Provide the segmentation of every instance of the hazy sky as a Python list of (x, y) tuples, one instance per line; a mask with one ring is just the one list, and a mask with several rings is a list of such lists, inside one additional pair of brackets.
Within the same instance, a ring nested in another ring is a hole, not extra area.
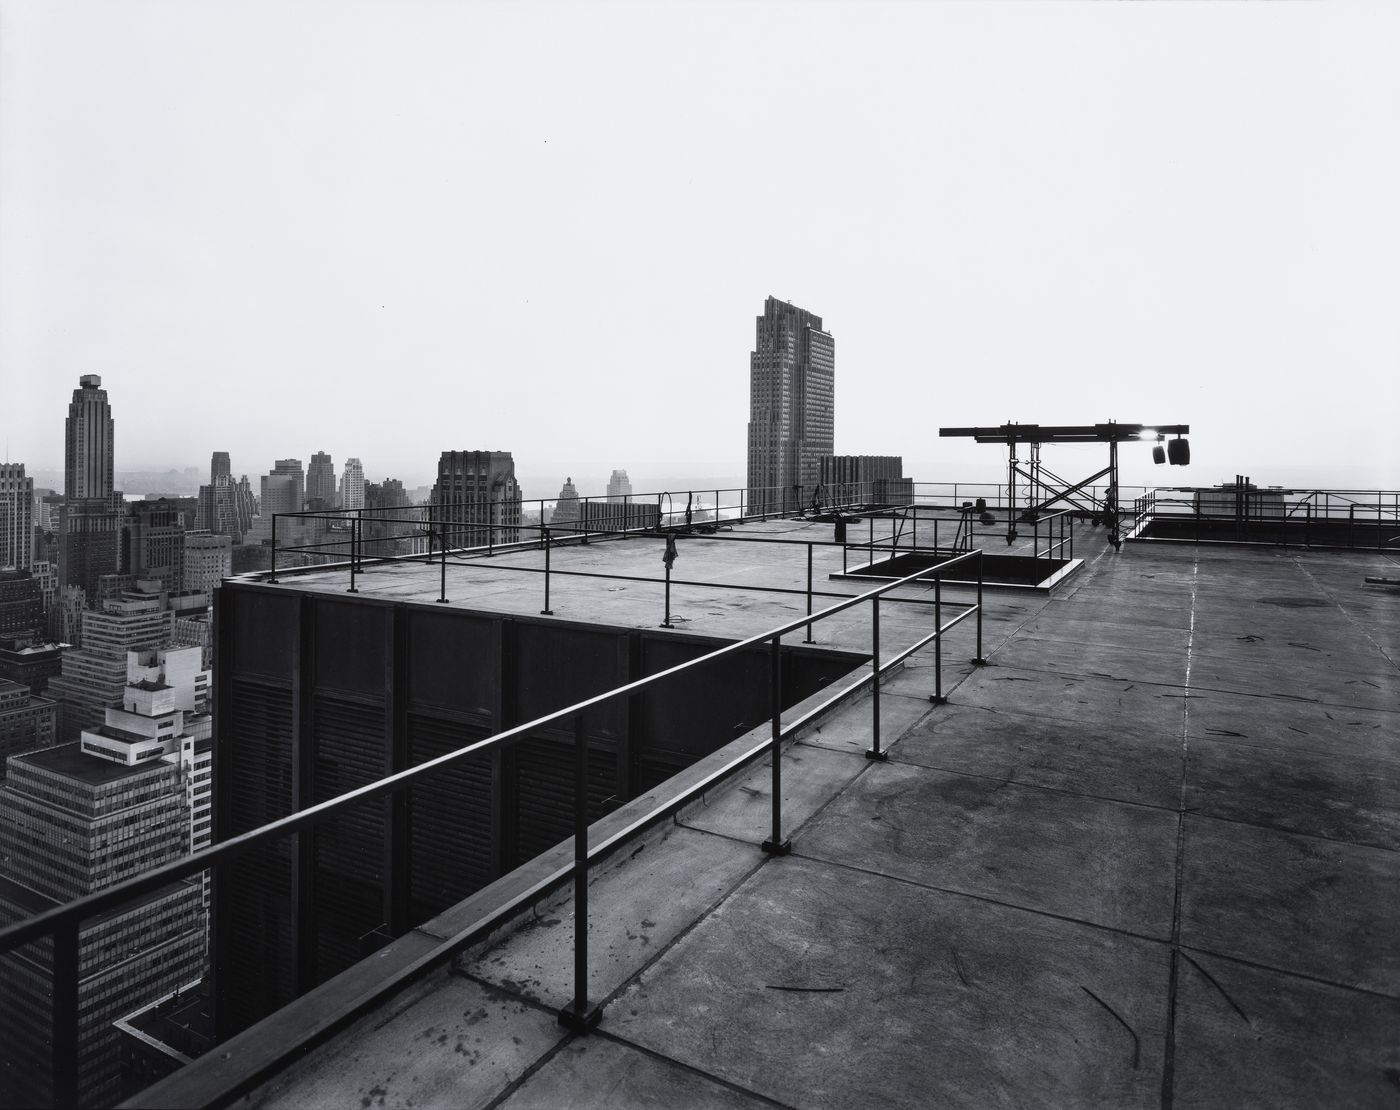
[[(743, 475), (753, 321), (770, 293), (820, 314), (836, 338), (837, 452), (902, 454), (915, 478), (937, 480), (1000, 464), (1000, 448), (937, 439), (940, 424), (1190, 422), (1193, 466), (1152, 468), (1146, 446), (1125, 453), (1125, 482), (1216, 483), (1244, 471), (1262, 483), (1400, 487), (1400, 6), (1296, 3), (497, 3), (196, 0), (0, 1), (0, 431), (12, 461), (61, 468), (65, 406), (80, 373), (101, 373), (117, 419), (117, 468), (200, 464), (219, 448), (255, 480), (279, 456), (360, 455), (370, 476), (428, 482), (441, 449), (511, 449), (530, 496), (552, 496), (567, 473), (587, 492), (620, 465), (637, 477)], [(1073, 447), (1045, 459), (1069, 478), (1102, 466), (1102, 450)]]

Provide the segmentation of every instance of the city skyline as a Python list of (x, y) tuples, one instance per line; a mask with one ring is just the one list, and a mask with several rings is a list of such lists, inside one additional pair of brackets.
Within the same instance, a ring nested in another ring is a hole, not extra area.
[[(799, 49), (773, 56), (765, 45), (793, 33), (790, 5), (459, 5), (163, 5), (131, 0), (118, 5), (3, 3), (9, 59), (0, 76), (0, 439), (30, 473), (61, 467), (62, 403), (79, 374), (102, 374), (122, 417), (117, 469), (164, 461), (200, 465), (216, 447), (254, 480), (278, 458), (323, 450), (414, 486), (431, 481), (436, 452), (462, 442), (513, 452), (528, 493), (552, 494), (562, 476), (742, 473), (751, 306), (765, 294), (819, 309), (843, 346), (835, 451), (901, 455), (915, 479), (948, 480), (998, 468), (995, 448), (936, 441), (929, 423), (1189, 421), (1197, 469), (1170, 478), (1215, 483), (1243, 471), (1265, 484), (1400, 486), (1400, 457), (1384, 418), (1396, 409), (1400, 340), (1388, 322), (1400, 280), (1388, 262), (1400, 246), (1400, 170), (1390, 137), (1400, 123), (1400, 80), (1389, 60), (1400, 14), (1382, 5), (824, 5), (803, 11)], [(800, 176), (762, 172), (777, 134), (797, 135), (816, 169)], [(1145, 454), (1123, 459), (1125, 483), (1164, 481)], [(195, 419), (170, 420), (172, 389)], [(606, 426), (609, 458), (589, 457)]]

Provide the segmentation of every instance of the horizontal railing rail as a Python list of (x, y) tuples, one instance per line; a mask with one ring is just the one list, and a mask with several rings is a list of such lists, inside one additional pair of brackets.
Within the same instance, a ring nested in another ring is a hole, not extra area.
[[(587, 869), (599, 852), (588, 847), (585, 716), (616, 699), (631, 696), (755, 647), (769, 645), (771, 661), (772, 837), (763, 844), (768, 853), (785, 854), (789, 843), (783, 839), (780, 742), (796, 725), (784, 729), (779, 653), (783, 637), (811, 625), (863, 604), (871, 605), (871, 670), (839, 694), (827, 705), (868, 683), (872, 688), (872, 759), (887, 758), (881, 741), (879, 679), (891, 668), (932, 641), (935, 651), (933, 702), (943, 703), (943, 637), (951, 628), (972, 617), (976, 617), (976, 652), (971, 662), (982, 664), (983, 554), (976, 550), (898, 579), (685, 662), (593, 696), (262, 825), (150, 871), (0, 929), (0, 955), (46, 937), (53, 938), (53, 971), (51, 1065), (55, 1104), (72, 1106), (77, 1102), (80, 932), (83, 922), (171, 884), (209, 870), (217, 884), (221, 869), (257, 850), (313, 828), (358, 805), (405, 790), (473, 756), (525, 738), (549, 727), (572, 723), (575, 737), (575, 977), (572, 1002), (561, 1011), (559, 1020), (585, 1030), (597, 1021), (598, 1007), (590, 1006), (587, 993)], [(894, 591), (931, 583), (934, 593), (933, 629), (882, 663), (880, 602)], [(977, 600), (943, 621), (942, 579), (947, 570), (970, 562), (976, 569)]]

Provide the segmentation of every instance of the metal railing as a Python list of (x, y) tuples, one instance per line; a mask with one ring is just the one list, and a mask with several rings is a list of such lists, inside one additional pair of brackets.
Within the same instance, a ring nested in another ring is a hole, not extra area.
[(885, 484), (873, 482), (840, 486), (841, 500), (832, 499), (825, 487), (724, 488), (628, 495), (618, 501), (603, 497), (490, 500), (450, 507), (432, 504), (334, 510), (312, 510), (273, 514), (270, 523), (271, 573), (290, 568), (289, 558), (299, 566), (333, 564), (350, 557), (387, 557), (424, 554), (429, 545), (445, 545), (452, 549), (483, 548), (490, 554), (516, 546), (545, 526), (546, 510), (555, 517), (548, 524), (559, 536), (566, 533), (584, 542), (598, 535), (629, 531), (664, 531), (679, 528), (707, 531), (742, 521), (864, 510), (883, 503), (874, 499), (885, 492)]
[(1185, 539), (1195, 542), (1242, 542), (1289, 546), (1384, 550), (1395, 529), (1400, 529), (1400, 494), (1381, 491), (1292, 490), (1251, 487), (1245, 489), (1203, 490), (1155, 490), (1133, 502), (1133, 535), (1142, 539), (1150, 526), (1157, 534), (1150, 538)]
[[(791, 844), (783, 835), (780, 746), (784, 739), (869, 683), (872, 719), (870, 759), (887, 759), (880, 732), (880, 678), (930, 642), (934, 645), (934, 688), (929, 700), (943, 704), (943, 639), (948, 631), (970, 617), (976, 617), (976, 652), (970, 661), (982, 665), (983, 553), (977, 550), (898, 579), (705, 655), (594, 696), (263, 825), (178, 860), (0, 929), (0, 955), (45, 938), (52, 938), (52, 1026), (50, 1063), (54, 1104), (67, 1107), (77, 1103), (80, 943), (82, 923), (166, 886), (211, 870), (216, 884), (222, 868), (280, 840), (307, 832), (356, 806), (408, 789), (471, 757), (523, 739), (551, 725), (573, 724), (575, 751), (573, 865), (559, 881), (573, 880), (575, 904), (574, 973), (571, 1001), (560, 1010), (561, 1022), (584, 1031), (596, 1023), (602, 1011), (588, 997), (588, 866), (631, 837), (699, 795), (767, 750), (772, 762), (771, 834), (762, 846), (769, 854), (786, 854)], [(587, 716), (615, 699), (624, 698), (714, 664), (717, 660), (765, 644), (770, 651), (770, 722), (768, 738), (641, 816), (600, 843), (590, 845), (586, 788)], [(861, 605), (871, 606), (871, 670), (783, 726), (780, 653), (783, 636), (810, 625)], [(895, 590), (932, 584), (934, 617), (932, 629), (886, 658), (880, 624), (880, 602)], [(976, 568), (977, 600), (945, 620), (941, 578), (949, 570), (965, 563)], [(463, 947), (500, 923), (506, 909), (456, 941)], [(228, 1093), (230, 1099), (246, 1091), (250, 1083)], [(402, 984), (395, 979), (376, 998)], [(293, 884), (309, 881), (297, 870)], [(445, 950), (434, 955), (444, 959), (452, 953)], [(298, 1048), (287, 1046), (288, 1057)]]
[[(1033, 558), (1038, 562), (1042, 559), (1060, 558), (1066, 560), (1073, 559), (1073, 526), (1074, 510), (1062, 510), (1052, 514), (1036, 517), (1033, 523)], [(1041, 525), (1045, 525), (1046, 539), (1045, 549), (1041, 548)]]

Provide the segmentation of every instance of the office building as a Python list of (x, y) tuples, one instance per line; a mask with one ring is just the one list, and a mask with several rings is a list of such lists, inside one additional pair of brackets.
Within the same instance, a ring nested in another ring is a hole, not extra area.
[(820, 479), (820, 458), (834, 451), (834, 338), (823, 329), (821, 317), (770, 296), (765, 303), (764, 314), (757, 319), (755, 348), (751, 355), (747, 469), (748, 513), (757, 514), (796, 511), (806, 505)]
[(106, 709), (119, 701), (126, 683), (128, 651), (164, 648), (172, 641), (174, 615), (158, 595), (107, 600), (102, 608), (81, 611), (81, 647), (64, 652), (61, 674), (49, 680), (48, 695), (60, 704), (59, 741), (76, 740), (83, 729), (102, 723)]
[(828, 455), (820, 459), (821, 501), (823, 505), (909, 505), (913, 503), (913, 479), (904, 477), (902, 456)]
[(32, 478), (26, 477), (24, 464), (0, 464), (0, 570), (7, 568), (27, 570), (32, 566), (34, 541), (34, 490)]
[(347, 510), (363, 508), (365, 504), (365, 478), (361, 459), (354, 457), (346, 458), (340, 482), (340, 507)]
[(210, 485), (221, 485), (221, 479), (231, 480), (231, 469), (230, 456), (228, 452), (216, 451), (211, 454)]
[(257, 511), (257, 503), (246, 475), (235, 482), (227, 475), (219, 475), (212, 484), (200, 487), (195, 527), (216, 534), (229, 536), (235, 546), (241, 544), (252, 530)]
[(433, 487), (429, 512), (431, 517), (447, 524), (447, 543), (449, 547), (469, 547), (518, 542), (521, 519), (521, 489), (515, 477), (513, 458), (510, 452), (478, 451), (444, 451), (440, 457), (437, 481)]
[(10, 636), (36, 634), (44, 627), (44, 613), (42, 592), (39, 583), (29, 570), (0, 570), (0, 636)]
[[(659, 528), (661, 521), (661, 508), (655, 501), (635, 503), (617, 503), (602, 501), (585, 500), (578, 502), (578, 515), (569, 528), (587, 532), (612, 532), (651, 529)], [(700, 519), (698, 515), (692, 519)]]
[(16, 636), (0, 636), (0, 678), (28, 687), (34, 695), (44, 694), (50, 679), (61, 672), (61, 662), (64, 646), (46, 639), (42, 634)]
[(361, 528), (361, 542), (364, 553), (370, 557), (384, 557), (413, 554), (426, 549), (423, 529), (418, 522), (419, 513), (410, 509), (410, 501), (402, 482), (396, 479), (386, 479), (381, 483), (369, 483), (364, 486), (362, 507), (364, 512)]
[[(177, 760), (151, 759), (133, 765), (87, 754), (75, 742), (11, 757), (0, 793), (0, 920), (10, 922), (71, 900), (180, 857), (189, 850), (190, 826), (186, 771)], [(80, 929), (77, 1101), (84, 1106), (110, 1105), (120, 1094), (121, 1043), (113, 1022), (136, 1009), (200, 978), (205, 956), (208, 923), (198, 880), (171, 884), (117, 912), (86, 921)], [(35, 1063), (50, 1059), (52, 948), (35, 945), (0, 957), (0, 1105), (48, 1105), (54, 1099), (51, 1070)]]
[(317, 452), (312, 455), (306, 474), (305, 503), (307, 510), (329, 510), (337, 507), (337, 488), (334, 467), (331, 456), (324, 452)]
[(184, 558), (186, 530), (181, 512), (166, 498), (131, 503), (123, 527), (123, 572), (144, 580), (158, 580), (165, 590), (173, 592), (184, 588)]
[(53, 560), (36, 558), (31, 565), (31, 573), (39, 588), (45, 617), (57, 598), (59, 587), (57, 565)]
[(625, 469), (616, 469), (612, 471), (607, 487), (607, 501), (614, 503), (622, 502), (633, 493), (631, 482)]
[(52, 489), (35, 487), (32, 504), (32, 522), (36, 532), (55, 533), (59, 530), (59, 510), (63, 501), (62, 496)]
[(294, 468), (291, 464), (296, 460), (280, 460), (271, 472), (261, 479), (259, 507), (261, 517), (268, 519), (275, 514), (300, 512), (303, 508), (303, 477), (298, 463)]
[(59, 587), (58, 593), (49, 609), (47, 617), (47, 631), (50, 639), (74, 647), (81, 647), (82, 633), (82, 614), (87, 609), (86, 592), (82, 587), (64, 585)]
[(216, 534), (210, 531), (194, 531), (185, 533), (183, 541), (183, 590), (212, 594), (222, 580), (232, 574), (232, 556), (233, 538), (225, 534)]
[(42, 748), (53, 746), (56, 741), (56, 706), (51, 700), (33, 693), (28, 686), (0, 677), (0, 781), (5, 777), (4, 766), (7, 757)]

